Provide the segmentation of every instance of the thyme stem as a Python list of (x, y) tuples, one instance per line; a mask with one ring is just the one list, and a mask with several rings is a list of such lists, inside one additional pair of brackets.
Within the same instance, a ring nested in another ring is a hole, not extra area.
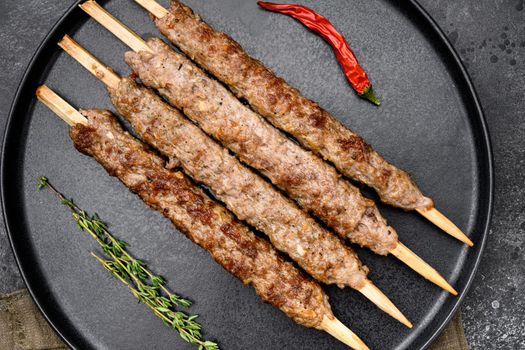
[(190, 343), (198, 345), (198, 350), (220, 350), (215, 342), (202, 340), (201, 325), (196, 321), (197, 315), (189, 315), (181, 311), (174, 310), (178, 306), (186, 308), (192, 305), (190, 301), (168, 290), (165, 285), (165, 280), (148, 269), (145, 263), (132, 257), (125, 249), (126, 243), (113, 237), (107, 228), (106, 224), (96, 214), (90, 215), (75, 204), (72, 199), (68, 199), (61, 193), (45, 177), (39, 176), (37, 182), (38, 189), (48, 188), (60, 199), (61, 203), (69, 208), (75, 221), (80, 229), (92, 236), (106, 254), (107, 258), (103, 258), (92, 252), (91, 255), (107, 270), (124, 284), (139, 301), (145, 304), (168, 326), (178, 331), (181, 338)]

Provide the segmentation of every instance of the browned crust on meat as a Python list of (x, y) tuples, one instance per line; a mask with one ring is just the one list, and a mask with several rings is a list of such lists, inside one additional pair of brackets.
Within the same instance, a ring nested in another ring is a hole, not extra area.
[(345, 138), (341, 138), (337, 140), (342, 150), (349, 153), (351, 158), (359, 162), (367, 161), (366, 157), (369, 152), (370, 146), (359, 136), (355, 135), (351, 135)]
[(238, 221), (223, 207), (209, 198), (206, 194), (192, 184), (183, 174), (165, 169), (163, 160), (154, 154), (123, 130), (110, 112), (99, 110), (82, 111), (89, 121), (89, 125), (78, 124), (71, 128), (70, 133), (76, 148), (80, 151), (95, 158), (109, 173), (117, 177), (131, 190), (138, 195), (149, 205), (163, 214), (190, 239), (208, 251), (216, 261), (246, 284), (252, 285), (263, 300), (279, 308), (298, 323), (308, 327), (319, 327), (324, 316), (332, 317), (328, 299), (318, 284), (307, 277), (280, 257), (269, 243), (255, 236), (251, 231)]
[[(160, 19), (154, 19), (160, 31), (184, 52), (205, 69), (229, 86), (238, 97), (243, 98), (259, 113), (277, 127), (291, 134), (304, 146), (332, 162), (342, 173), (375, 189), (384, 202), (407, 210), (428, 208), (433, 206), (432, 200), (424, 196), (407, 173), (393, 166), (370, 147), (355, 149), (352, 140), (362, 140), (361, 138), (314, 102), (308, 99), (268, 69), (259, 61), (249, 56), (238, 43), (225, 34), (213, 29), (181, 2), (172, 0), (169, 14)], [(200, 40), (204, 33), (205, 40)]]
[(286, 253), (314, 278), (325, 283), (331, 284), (357, 286), (366, 278), (366, 271), (354, 252), (337, 238), (318, 224), (298, 207), (255, 173), (244, 166), (226, 150), (215, 142), (175, 109), (166, 104), (162, 99), (150, 90), (138, 85), (130, 79), (122, 79), (117, 89), (109, 89), (111, 100), (123, 117), (127, 119), (143, 140), (157, 149), (167, 157), (178, 159), (184, 171), (196, 181), (209, 187), (216, 197), (223, 202), (239, 219), (244, 220), (268, 236), (276, 248)]

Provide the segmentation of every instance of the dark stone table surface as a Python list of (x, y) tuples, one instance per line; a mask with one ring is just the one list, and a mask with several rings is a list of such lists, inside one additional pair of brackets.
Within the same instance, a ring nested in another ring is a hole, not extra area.
[[(494, 213), (486, 250), (474, 283), (461, 309), (468, 341), (472, 349), (525, 349), (525, 231), (525, 19), (524, 0), (419, 0), (446, 33), (460, 55), (474, 83), (482, 103), (488, 123), (494, 149), (496, 190)], [(52, 26), (71, 4), (73, 0), (1, 0), (0, 6), (0, 133), (2, 138), (10, 105), (22, 75), (34, 51)], [(24, 287), (14, 260), (3, 224), (0, 228), (0, 294)]]

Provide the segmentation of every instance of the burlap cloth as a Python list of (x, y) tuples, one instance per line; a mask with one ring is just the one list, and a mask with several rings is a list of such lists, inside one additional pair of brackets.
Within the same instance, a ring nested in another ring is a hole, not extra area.
[[(22, 290), (0, 297), (0, 350), (42, 350), (69, 349), (61, 341), (39, 312), (26, 290)], [(444, 332), (430, 348), (430, 350), (468, 350), (468, 345), (465, 336), (459, 312), (450, 323)]]

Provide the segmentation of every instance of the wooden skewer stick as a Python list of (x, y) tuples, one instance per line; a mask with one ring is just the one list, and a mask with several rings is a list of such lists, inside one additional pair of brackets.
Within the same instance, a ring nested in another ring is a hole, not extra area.
[(435, 208), (424, 210), (426, 209), (417, 209), (417, 211), (427, 219), (433, 223), (447, 233), (457, 239), (463, 242), (472, 247), (474, 244), (457, 226), (444, 215)]
[(458, 295), (457, 291), (453, 287), (433, 268), (403, 244), (400, 242), (398, 242), (397, 246), (389, 252), (402, 261), (428, 280), (454, 295)]
[(151, 48), (147, 45), (143, 39), (108, 12), (96, 2), (92, 0), (89, 0), (79, 5), (82, 10), (83, 10), (99, 23), (116, 36), (133, 50), (137, 52), (143, 51), (152, 52)]
[(78, 123), (87, 124), (87, 119), (78, 111), (70, 105), (58, 95), (45, 85), (42, 85), (37, 88), (36, 93), (37, 98), (50, 109), (68, 124), (72, 126)]
[[(87, 120), (82, 114), (49, 88), (45, 85), (41, 85), (36, 91), (37, 98), (68, 124), (72, 126), (78, 123), (87, 124)], [(320, 327), (325, 331), (340, 341), (356, 350), (369, 350), (368, 346), (353, 332), (343, 324), (336, 318), (332, 318), (325, 316), (322, 321)], [(98, 70), (93, 67), (92, 73), (94, 73)], [(107, 68), (101, 65), (102, 68), (107, 70)], [(74, 52), (81, 52), (75, 50)]]
[[(427, 210), (421, 209), (417, 209), (418, 212), (430, 221), (447, 233), (470, 246), (473, 246), (473, 242), (453, 223), (445, 216), (436, 209), (432, 208)], [(135, 0), (135, 1), (154, 16), (160, 19), (169, 14), (169, 11), (154, 0)]]
[(135, 1), (154, 16), (159, 19), (164, 17), (165, 15), (169, 14), (169, 11), (161, 5), (154, 0), (135, 0)]
[(358, 290), (360, 291), (366, 298), (370, 300), (382, 310), (388, 314), (402, 323), (409, 328), (413, 327), (412, 323), (408, 320), (378, 287), (373, 284), (370, 280), (366, 280), (364, 286)]
[(97, 59), (75, 41), (68, 35), (66, 35), (59, 41), (58, 45), (67, 53), (94, 75), (106, 85), (112, 88), (117, 88), (121, 78), (115, 73), (105, 66)]

